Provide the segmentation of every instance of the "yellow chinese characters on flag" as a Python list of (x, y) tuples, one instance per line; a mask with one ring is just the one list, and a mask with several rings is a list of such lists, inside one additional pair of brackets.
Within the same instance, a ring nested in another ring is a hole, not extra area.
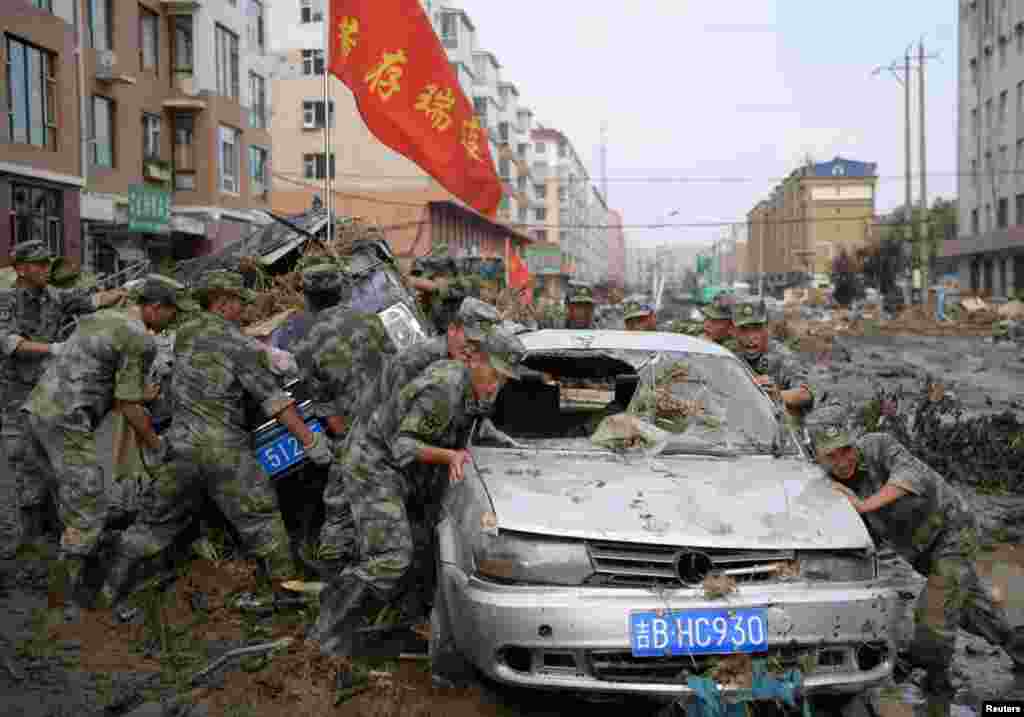
[(331, 0), (328, 71), (338, 77), (353, 93), (365, 124), (379, 141), (413, 161), (459, 199), (486, 216), (494, 217), (504, 190), (495, 170), (486, 129), (482, 127), (469, 99), (463, 93), (456, 74), (419, 0)]

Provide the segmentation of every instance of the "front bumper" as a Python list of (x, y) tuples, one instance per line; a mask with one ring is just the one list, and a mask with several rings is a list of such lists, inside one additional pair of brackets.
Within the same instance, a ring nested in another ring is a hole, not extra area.
[[(680, 699), (693, 696), (686, 684), (688, 675), (705, 673), (716, 656), (632, 657), (628, 628), (630, 611), (738, 607), (768, 607), (768, 655), (774, 668), (800, 668), (804, 675), (803, 694), (853, 694), (885, 681), (891, 675), (895, 653), (891, 637), (903, 612), (898, 592), (877, 582), (841, 584), (787, 583), (744, 585), (726, 600), (706, 600), (700, 591), (685, 589), (659, 591), (633, 588), (513, 586), (497, 584), (470, 577), (453, 565), (443, 564), (440, 577), (458, 650), (491, 678), (524, 687), (602, 694), (640, 695)], [(737, 689), (719, 685), (725, 695), (735, 694)]]

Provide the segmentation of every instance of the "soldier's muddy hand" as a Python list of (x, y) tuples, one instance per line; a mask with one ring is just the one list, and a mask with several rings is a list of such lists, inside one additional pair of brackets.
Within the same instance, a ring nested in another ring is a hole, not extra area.
[(319, 466), (325, 466), (330, 464), (333, 459), (333, 448), (331, 442), (323, 432), (312, 432), (313, 439), (310, 444), (304, 447), (306, 454), (313, 463)]
[(461, 482), (464, 478), (464, 468), (465, 464), (471, 461), (471, 457), (468, 451), (464, 450), (455, 450), (451, 452), (451, 457), (449, 463), (449, 477), (450, 483), (456, 483)]
[(143, 393), (143, 402), (150, 402), (155, 400), (160, 396), (161, 390), (160, 384), (146, 384)]

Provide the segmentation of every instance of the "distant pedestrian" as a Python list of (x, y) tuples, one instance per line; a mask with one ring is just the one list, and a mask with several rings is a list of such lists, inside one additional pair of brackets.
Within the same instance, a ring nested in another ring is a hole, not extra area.
[(628, 302), (625, 307), (624, 312), (624, 316), (625, 326), (627, 331), (657, 331), (657, 318), (655, 309), (649, 304), (637, 302)]
[(579, 287), (572, 291), (567, 300), (567, 311), (566, 328), (580, 330), (592, 330), (596, 328), (594, 320), (595, 305), (592, 290), (588, 287)]

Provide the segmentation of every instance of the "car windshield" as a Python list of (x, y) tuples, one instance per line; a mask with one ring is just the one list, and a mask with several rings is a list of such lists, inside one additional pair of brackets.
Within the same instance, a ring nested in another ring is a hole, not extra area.
[(781, 429), (773, 409), (738, 360), (731, 355), (674, 352), (602, 351), (589, 350), (531, 354), (524, 363), (529, 370), (524, 380), (508, 384), (498, 397), (494, 425), (517, 441), (542, 448), (589, 450), (600, 449), (621, 450), (638, 449), (663, 455), (680, 454), (732, 455), (742, 453), (793, 452), (796, 448), (787, 432)]

